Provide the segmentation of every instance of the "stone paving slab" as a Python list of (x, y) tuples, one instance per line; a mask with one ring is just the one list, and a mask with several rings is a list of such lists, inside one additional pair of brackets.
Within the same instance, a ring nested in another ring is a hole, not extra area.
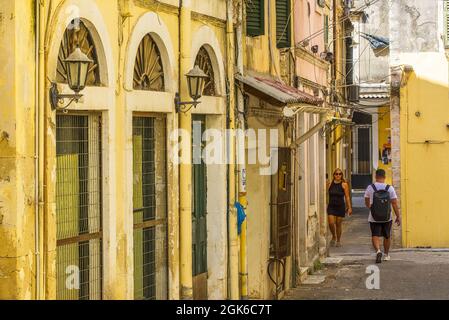
[(301, 283), (304, 285), (316, 285), (321, 284), (326, 280), (326, 276), (324, 275), (310, 275)]
[(342, 257), (326, 257), (328, 258), (321, 259), (320, 262), (326, 266), (332, 266), (339, 265), (343, 259)]
[[(343, 300), (356, 300), (361, 299), (376, 300), (393, 299), (397, 300), (430, 299), (449, 300), (449, 251), (444, 249), (430, 250), (391, 250), (391, 261), (375, 264), (375, 255), (370, 243), (369, 230), (366, 219), (367, 213), (355, 208), (354, 216), (349, 219), (345, 219), (343, 234), (343, 248), (330, 248), (330, 256), (331, 260), (343, 258), (338, 265), (324, 265), (322, 269), (307, 277), (309, 285), (303, 283), (297, 288), (290, 290), (284, 298), (288, 300), (312, 300), (316, 299)], [(377, 267), (379, 271), (380, 288), (372, 290), (367, 288), (367, 278), (371, 275), (370, 271)]]

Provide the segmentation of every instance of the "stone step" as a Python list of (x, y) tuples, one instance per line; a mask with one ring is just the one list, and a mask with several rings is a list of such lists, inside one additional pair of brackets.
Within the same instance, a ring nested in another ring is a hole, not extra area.
[(338, 266), (341, 262), (344, 259), (341, 257), (328, 257), (320, 259), (320, 261), (323, 265), (328, 266)]
[(301, 283), (304, 285), (317, 285), (321, 284), (325, 281), (326, 277), (325, 275), (308, 275), (306, 279)]

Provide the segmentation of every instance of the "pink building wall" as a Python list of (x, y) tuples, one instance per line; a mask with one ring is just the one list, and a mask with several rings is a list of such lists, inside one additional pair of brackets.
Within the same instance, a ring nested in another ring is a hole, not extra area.
[[(314, 33), (322, 31), (324, 26), (325, 12), (329, 10), (318, 5), (316, 0), (297, 0), (293, 2), (294, 4), (294, 42), (297, 44)], [(312, 62), (316, 59), (306, 59), (299, 56), (297, 57), (296, 68), (297, 75), (323, 86), (327, 86), (327, 66), (324, 70), (323, 65), (319, 66), (320, 54), (325, 51), (324, 36), (324, 32), (323, 32), (309, 40), (308, 45), (303, 47), (309, 54), (309, 58), (315, 57), (319, 61)], [(311, 51), (312, 46), (318, 45), (318, 53), (314, 55)]]

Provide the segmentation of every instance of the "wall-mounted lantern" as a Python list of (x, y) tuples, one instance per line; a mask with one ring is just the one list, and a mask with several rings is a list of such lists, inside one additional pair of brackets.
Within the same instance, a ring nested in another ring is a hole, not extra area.
[[(192, 107), (196, 107), (200, 102), (199, 100), (202, 96), (205, 84), (205, 79), (209, 78), (199, 66), (195, 65), (193, 69), (186, 74), (189, 94), (193, 101), (189, 102), (183, 102), (181, 101), (179, 93), (176, 93), (175, 98), (175, 107), (177, 113), (182, 112), (188, 112)], [(183, 107), (189, 105), (191, 106), (188, 109)]]
[[(78, 102), (83, 95), (79, 93), (85, 88), (90, 64), (94, 62), (77, 47), (64, 61), (66, 68), (68, 85), (71, 90), (75, 92), (75, 94), (60, 94), (57, 87), (57, 84), (52, 82), (50, 90), (50, 102), (53, 110), (65, 110), (74, 102)], [(65, 99), (70, 99), (69, 103), (63, 107), (59, 107), (59, 104), (63, 104)]]

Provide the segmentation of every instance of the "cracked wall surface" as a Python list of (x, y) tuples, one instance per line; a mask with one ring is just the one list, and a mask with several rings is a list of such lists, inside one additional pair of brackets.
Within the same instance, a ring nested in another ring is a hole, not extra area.
[(34, 295), (34, 276), (35, 270), (34, 247), (34, 142), (33, 134), (34, 130), (34, 14), (33, 1), (9, 1), (1, 0), (0, 5), (0, 58), (2, 71), (0, 78), (0, 95), (1, 99), (0, 116), (0, 290), (0, 299), (31, 299)]

